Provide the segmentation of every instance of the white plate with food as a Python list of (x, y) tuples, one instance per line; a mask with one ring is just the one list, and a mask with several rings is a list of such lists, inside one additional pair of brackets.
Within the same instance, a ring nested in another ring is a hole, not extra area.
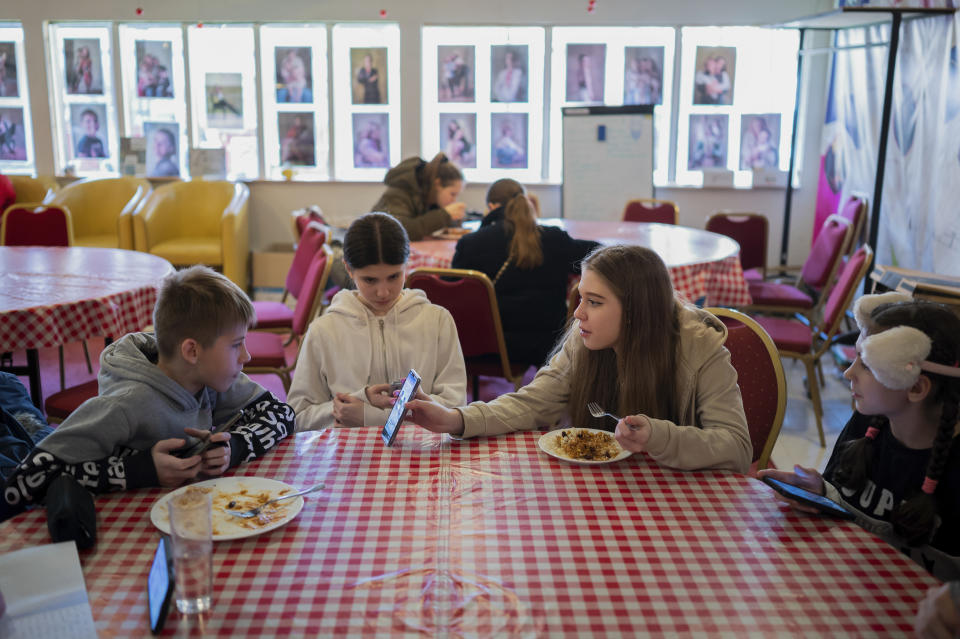
[(241, 518), (226, 512), (229, 505), (234, 502), (230, 510), (245, 511), (256, 507), (271, 499), (297, 491), (292, 486), (280, 481), (258, 477), (221, 477), (184, 486), (161, 497), (151, 509), (150, 516), (152, 523), (164, 533), (170, 534), (168, 502), (172, 497), (192, 488), (199, 488), (210, 493), (212, 498), (213, 541), (223, 541), (251, 537), (283, 526), (297, 516), (304, 506), (303, 497), (297, 497), (271, 504), (264, 508), (258, 516), (247, 519)]
[(590, 465), (596, 465), (613, 463), (629, 457), (633, 452), (624, 449), (610, 432), (598, 429), (582, 428), (567, 428), (548, 432), (541, 436), (538, 441), (539, 448), (546, 453), (561, 460), (577, 464)]

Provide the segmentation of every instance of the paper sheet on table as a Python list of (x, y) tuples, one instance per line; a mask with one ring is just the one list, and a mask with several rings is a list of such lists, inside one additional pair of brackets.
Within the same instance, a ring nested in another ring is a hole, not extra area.
[(93, 639), (97, 637), (75, 542), (71, 541), (28, 548), (0, 555), (0, 588), (7, 606), (6, 614), (0, 621), (0, 639), (12, 639), (56, 636), (58, 639), (89, 638)]

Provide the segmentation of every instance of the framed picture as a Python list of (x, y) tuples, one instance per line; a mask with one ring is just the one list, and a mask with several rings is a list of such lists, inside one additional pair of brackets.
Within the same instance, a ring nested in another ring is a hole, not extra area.
[(12, 108), (0, 108), (0, 160), (15, 161), (26, 161), (27, 157), (23, 119), (23, 109), (18, 107)]
[(217, 128), (243, 128), (242, 75), (239, 73), (206, 73), (205, 78), (205, 88), (207, 100), (207, 126)]
[(726, 168), (728, 149), (728, 116), (724, 114), (691, 114), (689, 122), (688, 170), (715, 168)]
[(7, 41), (5, 42), (0, 42), (0, 97), (19, 97), (15, 43)]
[(352, 113), (354, 168), (389, 168), (389, 118), (387, 113), (370, 114), (366, 113)]
[(568, 44), (566, 55), (566, 102), (604, 102), (605, 61), (606, 44)]
[(624, 105), (658, 105), (662, 103), (664, 47), (625, 47), (624, 94)]
[(444, 45), (437, 47), (438, 65), (438, 102), (475, 102), (475, 46), (452, 46)]
[(353, 83), (352, 92), (352, 104), (387, 104), (387, 48), (382, 47), (374, 48), (350, 48), (351, 75)]
[(314, 114), (311, 112), (280, 112), (278, 116), (278, 138), (280, 142), (280, 164), (300, 166), (316, 166), (315, 149)]
[(528, 98), (528, 60), (529, 54), (527, 45), (492, 45), (491, 50), (491, 102), (527, 102)]
[(109, 142), (106, 129), (101, 127), (106, 121), (106, 106), (101, 104), (71, 104), (70, 108), (74, 158), (105, 158), (109, 156)]
[(144, 122), (144, 136), (146, 140), (146, 176), (151, 177), (175, 177), (180, 175), (180, 158), (178, 146), (179, 136), (179, 124), (175, 122)]
[(527, 123), (528, 115), (524, 113), (491, 114), (491, 167), (496, 168), (527, 168), (527, 146), (528, 134)]
[(137, 76), (137, 96), (144, 98), (170, 98), (174, 97), (171, 74), (172, 62), (172, 41), (163, 41), (136, 40), (135, 45)]
[(274, 50), (276, 74), (276, 102), (281, 103), (310, 103), (314, 101), (312, 91), (312, 47), (282, 47), (278, 46)]
[(64, 66), (66, 74), (66, 85), (68, 94), (92, 94), (103, 95), (103, 80), (101, 58), (100, 40), (95, 38), (84, 38), (80, 39), (64, 39)]
[(739, 169), (744, 170), (767, 168), (775, 169), (779, 167), (780, 114), (744, 114), (741, 118), (741, 136)]
[(442, 149), (450, 161), (462, 168), (477, 168), (476, 145), (476, 114), (472, 113), (439, 113), (440, 140)]
[(694, 93), (693, 104), (700, 105), (731, 105), (733, 101), (733, 91), (735, 74), (736, 52), (736, 47), (710, 47), (698, 46), (696, 52), (696, 70), (694, 78)]

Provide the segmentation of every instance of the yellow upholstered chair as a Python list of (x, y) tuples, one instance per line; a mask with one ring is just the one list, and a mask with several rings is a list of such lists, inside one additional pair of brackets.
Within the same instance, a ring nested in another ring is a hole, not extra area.
[(147, 179), (131, 177), (113, 178), (77, 181), (65, 186), (53, 196), (51, 203), (68, 207), (72, 215), (75, 245), (112, 248), (134, 249), (132, 214), (142, 200), (152, 192), (151, 184)]
[(40, 203), (44, 202), (58, 190), (59, 186), (55, 179), (50, 176), (43, 176), (33, 177), (22, 175), (7, 175), (11, 182), (15, 190), (16, 198), (14, 203), (31, 203), (36, 202)]
[(156, 188), (133, 215), (134, 249), (163, 257), (177, 266), (203, 264), (220, 269), (226, 276), (242, 288), (247, 290), (249, 257), (248, 206), (249, 190), (246, 185), (222, 181), (194, 180), (165, 184)]

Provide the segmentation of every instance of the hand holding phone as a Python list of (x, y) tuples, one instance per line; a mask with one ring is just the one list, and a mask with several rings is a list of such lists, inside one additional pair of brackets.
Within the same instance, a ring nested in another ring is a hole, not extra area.
[(239, 419), (242, 415), (242, 411), (240, 411), (228, 420), (217, 426), (209, 432), (209, 435), (189, 447), (178, 450), (171, 453), (178, 457), (187, 458), (196, 455), (202, 455), (208, 448), (221, 442), (212, 442), (212, 435), (229, 430)]
[(416, 394), (421, 381), (420, 375), (413, 369), (410, 370), (402, 386), (399, 391), (399, 395), (383, 428), (381, 435), (386, 446), (391, 446), (395, 439), (406, 410), (406, 402), (413, 398)]
[(814, 509), (818, 512), (846, 520), (851, 520), (856, 517), (851, 511), (824, 496), (817, 494), (767, 475), (761, 478), (763, 482), (788, 499)]
[(175, 587), (174, 561), (170, 537), (166, 535), (162, 535), (156, 549), (148, 577), (147, 587), (150, 628), (153, 634), (159, 634), (162, 630), (168, 614)]

